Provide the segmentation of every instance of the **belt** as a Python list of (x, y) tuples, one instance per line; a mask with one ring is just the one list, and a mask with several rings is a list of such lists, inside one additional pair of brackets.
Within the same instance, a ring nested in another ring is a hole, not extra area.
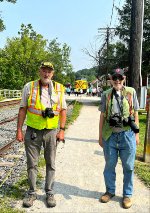
[(113, 133), (119, 133), (124, 131), (124, 129), (122, 128), (117, 127), (113, 127), (112, 130)]

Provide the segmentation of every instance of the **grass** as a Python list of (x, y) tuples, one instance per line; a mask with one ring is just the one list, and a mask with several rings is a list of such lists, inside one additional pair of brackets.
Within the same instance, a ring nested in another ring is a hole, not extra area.
[(0, 101), (4, 100), (4, 99), (1, 95), (0, 97)]
[(146, 127), (146, 114), (139, 114), (140, 131), (139, 135), (140, 137), (140, 143), (137, 147), (137, 154), (136, 152), (137, 158), (143, 158), (144, 146), (145, 135)]
[(146, 163), (136, 160), (135, 163), (135, 172), (145, 185), (150, 188), (150, 167), (148, 163)]
[(1, 204), (0, 211), (2, 213), (25, 213), (25, 211), (22, 211), (18, 209), (14, 209), (10, 206), (8, 206), (8, 202), (2, 201), (2, 203), (0, 199), (0, 206)]
[(68, 116), (67, 114), (66, 128), (68, 128), (68, 126), (74, 122), (74, 119), (75, 121), (78, 116), (79, 116), (81, 107), (82, 107), (82, 103), (76, 102), (78, 101), (74, 101), (72, 102), (73, 106), (72, 112), (71, 116)]
[(147, 187), (150, 187), (150, 167), (148, 163), (143, 162), (144, 145), (145, 135), (146, 127), (147, 115), (145, 114), (141, 114), (139, 113), (140, 130), (140, 143), (137, 147), (136, 155), (135, 168), (135, 172), (137, 175), (144, 183)]

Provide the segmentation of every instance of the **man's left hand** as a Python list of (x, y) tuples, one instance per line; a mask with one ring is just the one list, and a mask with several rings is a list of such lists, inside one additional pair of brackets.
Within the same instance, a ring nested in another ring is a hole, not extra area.
[(135, 135), (136, 139), (136, 143), (138, 146), (140, 142), (139, 139), (139, 133), (137, 133)]
[(60, 129), (56, 136), (56, 138), (60, 140), (61, 141), (65, 140), (64, 139), (64, 130), (62, 130)]

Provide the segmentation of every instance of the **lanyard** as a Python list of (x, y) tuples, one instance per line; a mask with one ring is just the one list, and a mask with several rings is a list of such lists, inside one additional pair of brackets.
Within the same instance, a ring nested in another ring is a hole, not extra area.
[[(51, 99), (52, 95), (52, 86), (51, 81), (48, 85), (48, 94), (50, 97), (50, 101), (51, 107), (52, 109), (52, 97)], [(41, 80), (39, 80), (40, 94), (40, 99), (41, 101), (42, 91), (42, 85)]]
[(120, 110), (121, 116), (123, 116), (123, 96), (121, 96), (121, 103), (120, 105), (119, 99), (119, 95), (117, 94), (115, 89), (113, 89), (111, 95), (111, 105), (110, 114), (112, 114), (112, 109), (113, 95), (114, 95), (116, 100), (117, 100), (118, 105)]

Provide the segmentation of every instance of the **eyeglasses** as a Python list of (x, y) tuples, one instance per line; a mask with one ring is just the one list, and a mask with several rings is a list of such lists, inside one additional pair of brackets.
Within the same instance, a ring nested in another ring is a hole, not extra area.
[(116, 76), (112, 76), (112, 80), (115, 81), (117, 80), (122, 81), (124, 79), (123, 76), (119, 75), (114, 75)]

